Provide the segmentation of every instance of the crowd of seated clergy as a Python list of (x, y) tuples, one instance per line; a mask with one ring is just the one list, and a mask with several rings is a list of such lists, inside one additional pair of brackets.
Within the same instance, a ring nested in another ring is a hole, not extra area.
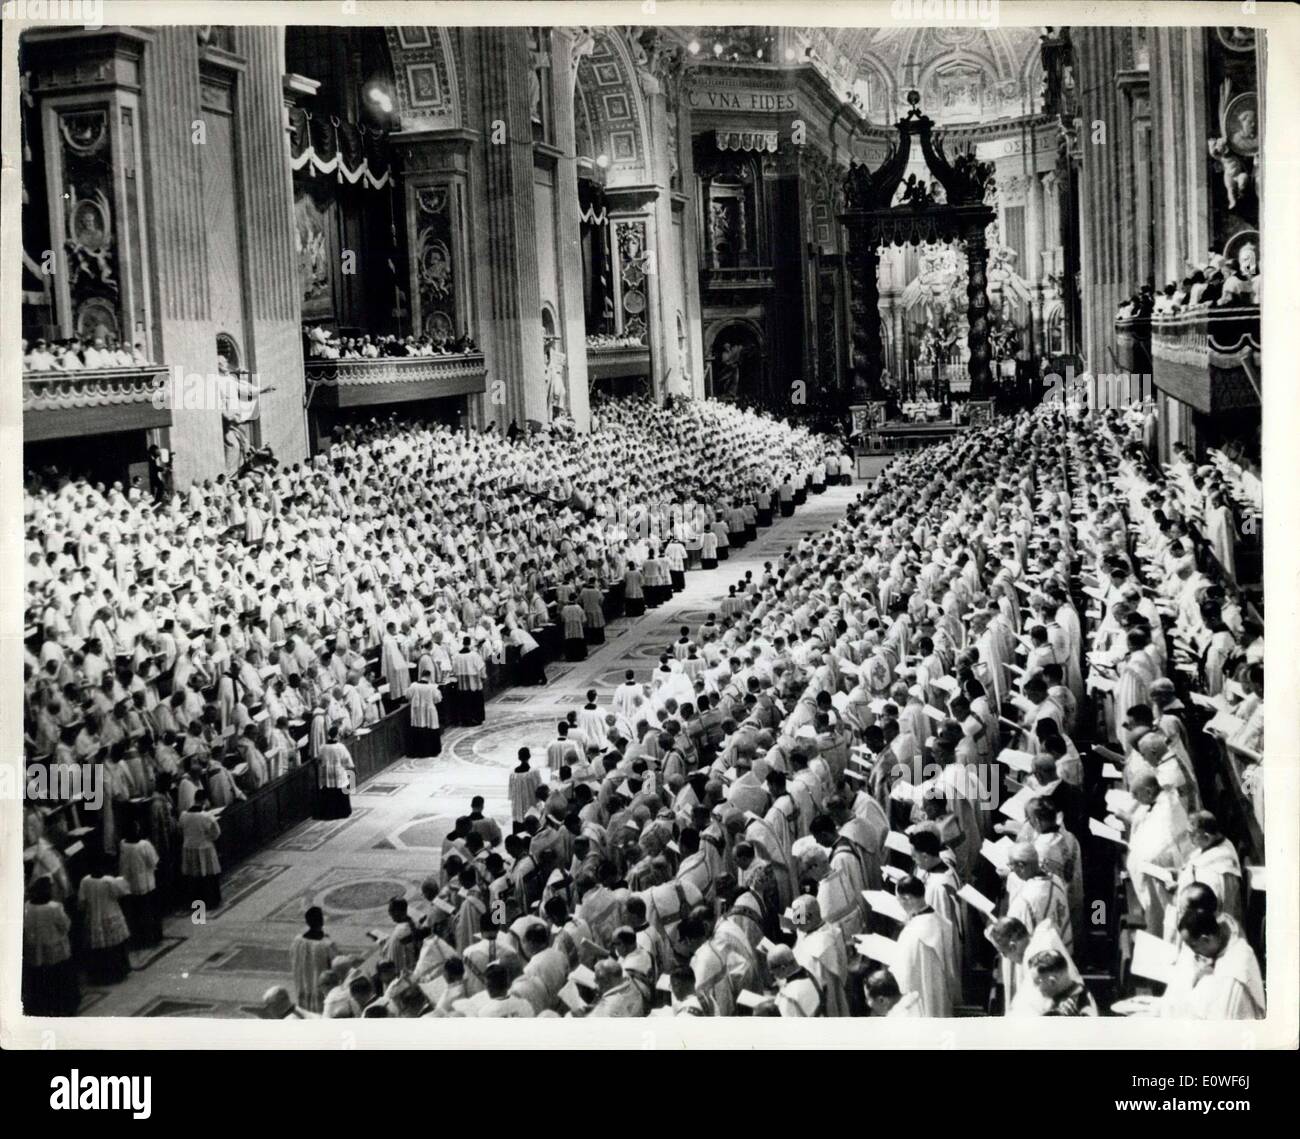
[(24, 373), (52, 373), (97, 369), (147, 367), (151, 362), (143, 340), (137, 340), (133, 347), (121, 343), (111, 333), (104, 333), (84, 340), (77, 336), (51, 341), (41, 338), (22, 343)]
[[(185, 849), (172, 834), (199, 800), (217, 811), (332, 746), (344, 749), (387, 711), (422, 693), (421, 728), (432, 751), (446, 723), (481, 723), (488, 670), (515, 656), (526, 678), (545, 679), (539, 636), (553, 628), (569, 654), (602, 640), (607, 609), (635, 614), (681, 590), (688, 567), (714, 565), (778, 513), (789, 516), (808, 493), (847, 478), (848, 462), (830, 439), (719, 403), (681, 403), (670, 413), (637, 400), (599, 405), (591, 432), (577, 440), (537, 435), (510, 439), (388, 419), (346, 431), (330, 451), (309, 462), (199, 482), (160, 501), (79, 478), (29, 482), (26, 497), (25, 749), (29, 760), (57, 773), (89, 765), (103, 776), (103, 802), (31, 807), (26, 862), (32, 882), (80, 843), (90, 863), (118, 859), (125, 823), (138, 822), (166, 872), (178, 876)], [(194, 860), (203, 891), (216, 891), (215, 835)]]
[[(1202, 767), (1205, 737), (1179, 692), (1224, 704), (1252, 732), (1262, 723), (1262, 660), (1229, 584), (1208, 578), (1184, 536), (1186, 497), (1140, 450), (1141, 412), (1083, 416), (1044, 407), (895, 461), (836, 526), (793, 542), (781, 556), (733, 584), (715, 613), (667, 642), (647, 681), (630, 671), (606, 707), (591, 690), (546, 739), (522, 748), (507, 785), (509, 816), (489, 817), (477, 798), (448, 835), (418, 897), (395, 898), (368, 961), (339, 957), (317, 911), (294, 946), (295, 1015), (468, 1017), (728, 1015), (945, 1017), (994, 1011), (1009, 1016), (1089, 1016), (1117, 1012), (1208, 1020), (1260, 1018), (1266, 1009), (1260, 966), (1246, 933), (1244, 866), (1218, 812), (1227, 802)], [(1120, 938), (1134, 945), (1130, 963), (1098, 992), (1095, 901), (1111, 906), (1117, 884), (1127, 911)]]

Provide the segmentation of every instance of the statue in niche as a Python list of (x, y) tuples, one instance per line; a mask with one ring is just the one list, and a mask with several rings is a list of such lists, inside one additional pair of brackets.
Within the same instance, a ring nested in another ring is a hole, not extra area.
[(756, 348), (752, 334), (740, 328), (734, 326), (725, 330), (714, 343), (712, 352), (713, 362), (713, 398), (728, 400), (738, 399), (745, 388), (743, 374)]
[(735, 398), (739, 391), (740, 385), (740, 368), (746, 354), (745, 344), (734, 342), (724, 346), (719, 356), (720, 361), (723, 365), (721, 398)]
[(738, 253), (736, 237), (738, 219), (738, 210), (734, 201), (714, 199), (710, 204), (710, 227), (715, 266), (730, 267), (738, 262)]
[(530, 73), (529, 77), (530, 93), (530, 113), (531, 121), (539, 126), (543, 124), (543, 93), (544, 73), (550, 69), (550, 54), (541, 28), (529, 28), (529, 41)]

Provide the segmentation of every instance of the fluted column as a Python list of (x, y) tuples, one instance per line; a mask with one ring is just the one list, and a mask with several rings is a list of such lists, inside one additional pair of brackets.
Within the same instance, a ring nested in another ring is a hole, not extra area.
[(249, 366), (264, 385), (276, 389), (261, 398), (261, 438), (284, 463), (307, 457), (307, 444), (299, 289), (294, 248), (292, 180), (288, 160), (288, 140), (282, 126), (283, 90), (283, 28), (275, 26), (236, 27), (236, 40), (247, 63), (237, 103), (237, 124), (242, 162), (243, 225), (247, 236), (246, 282), (251, 329), (248, 348)]
[(531, 66), (524, 27), (482, 27), (473, 30), (481, 88), (484, 135), (482, 142), (485, 181), (486, 247), (476, 259), (487, 279), (482, 337), (488, 370), (488, 404), (483, 415), (503, 431), (514, 418), (522, 427), (527, 419), (547, 420), (546, 390), (533, 182), (532, 128), (528, 85)]
[(556, 145), (561, 154), (556, 164), (555, 183), (558, 270), (561, 301), (562, 345), (566, 355), (569, 410), (580, 430), (587, 431), (590, 425), (589, 386), (584, 308), (583, 277), (576, 154), (576, 134), (574, 120), (574, 73), (569, 63), (573, 34), (570, 29), (556, 28), (552, 30), (552, 65), (551, 70)]
[[(683, 283), (683, 302), (687, 328), (687, 350), (689, 354), (691, 374), (689, 393), (695, 398), (703, 398), (706, 393), (703, 350), (702, 303), (700, 292), (700, 244), (702, 236), (699, 232), (697, 211), (691, 202), (682, 212), (682, 263), (685, 268)], [(678, 120), (676, 133), (681, 187), (688, 196), (696, 194), (690, 106), (684, 96), (679, 102), (677, 110)], [(683, 91), (691, 80), (689, 70), (682, 78)]]
[(654, 345), (651, 352), (655, 399), (659, 401), (672, 392), (682, 392), (683, 388), (676, 330), (676, 315), (682, 305), (681, 262), (674, 240), (673, 212), (670, 191), (670, 167), (667, 143), (667, 110), (665, 96), (657, 80), (642, 81), (652, 142), (650, 174), (658, 193), (650, 207), (654, 222), (654, 278), (647, 286), (647, 292), (655, 294), (657, 318), (648, 331)]
[[(193, 26), (159, 26), (146, 50), (143, 91), (153, 241), (152, 252), (159, 307), (156, 350), (161, 361), (187, 375), (207, 376), (216, 372), (216, 329), (212, 321), (209, 296), (207, 232), (205, 228), (201, 160), (194, 124), (202, 121), (198, 43)], [(179, 406), (172, 410), (171, 446), (177, 487), (220, 472), (225, 468), (221, 415), (216, 407)]]
[(1021, 275), (1031, 284), (1037, 284), (1041, 278), (1042, 252), (1045, 246), (1043, 196), (1042, 186), (1038, 173), (1031, 168), (1027, 173), (1026, 205), (1025, 250), (1024, 264), (1020, 266)]

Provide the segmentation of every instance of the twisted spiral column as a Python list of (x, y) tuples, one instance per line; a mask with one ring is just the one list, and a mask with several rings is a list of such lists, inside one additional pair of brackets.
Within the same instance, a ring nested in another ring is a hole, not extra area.
[(990, 361), (987, 284), (988, 247), (983, 229), (977, 233), (969, 235), (966, 241), (966, 251), (968, 267), (967, 301), (969, 363), (968, 367), (971, 383), (970, 396), (974, 399), (989, 398), (992, 388)]

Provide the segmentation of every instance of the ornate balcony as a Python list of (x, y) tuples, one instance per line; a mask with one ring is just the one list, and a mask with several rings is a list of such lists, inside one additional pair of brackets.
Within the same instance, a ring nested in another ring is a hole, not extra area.
[(648, 377), (650, 373), (649, 348), (643, 345), (600, 347), (588, 345), (587, 349), (588, 375), (590, 382), (631, 377)]
[(1150, 375), (1152, 371), (1151, 349), (1152, 323), (1149, 316), (1115, 320), (1116, 353), (1121, 369), (1138, 376)]
[(455, 355), (387, 357), (360, 359), (331, 359), (309, 358), (304, 362), (308, 406), (341, 408), (433, 399), (484, 392), (486, 388), (486, 367), (482, 353)]
[(30, 442), (69, 437), (161, 428), (171, 426), (172, 416), (168, 401), (167, 370), (163, 364), (96, 369), (27, 373), (23, 375), (23, 406), (24, 438)]
[(1262, 375), (1260, 347), (1260, 309), (1255, 306), (1211, 307), (1152, 319), (1153, 384), (1163, 392), (1205, 414), (1260, 405)]

